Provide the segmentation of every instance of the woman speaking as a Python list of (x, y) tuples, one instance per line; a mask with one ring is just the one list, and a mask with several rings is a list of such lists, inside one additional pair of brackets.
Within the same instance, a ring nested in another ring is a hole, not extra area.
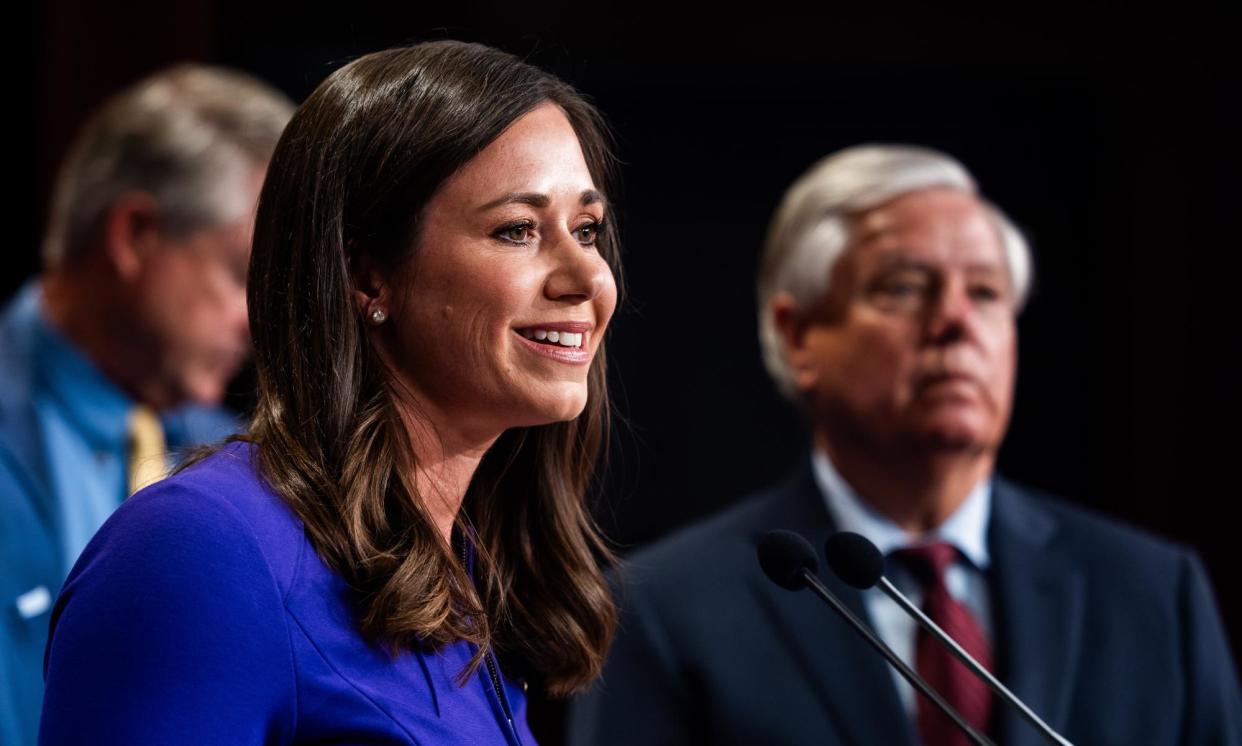
[(607, 556), (582, 501), (607, 422), (603, 337), (617, 300), (618, 246), (608, 198), (613, 161), (600, 115), (569, 86), (505, 53), (473, 44), (439, 42), (367, 55), (335, 72), (299, 108), (276, 149), (260, 199), (247, 297), (259, 384), (258, 405), (247, 435), (130, 499), (97, 534), (68, 579), (53, 618), (41, 739), (43, 744), (534, 744), (524, 716), (527, 681), (555, 695), (581, 688), (599, 671), (616, 615), (596, 560)]

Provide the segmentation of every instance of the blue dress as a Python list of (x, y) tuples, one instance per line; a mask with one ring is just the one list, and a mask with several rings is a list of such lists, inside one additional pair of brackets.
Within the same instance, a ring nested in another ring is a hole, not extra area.
[[(491, 661), (460, 686), (457, 677), (476, 649), (462, 641), (434, 651), (404, 651), (394, 658), (383, 644), (370, 644), (357, 633), (351, 595), (344, 580), (324, 564), (308, 542), (298, 519), (254, 472), (249, 444), (233, 443), (198, 465), (133, 496), (108, 520), (77, 562), (54, 609), (46, 666), (47, 684), (40, 735), (40, 744), (321, 744), (535, 744), (527, 725), (523, 688)], [(501, 679), (502, 698), (492, 684)]]

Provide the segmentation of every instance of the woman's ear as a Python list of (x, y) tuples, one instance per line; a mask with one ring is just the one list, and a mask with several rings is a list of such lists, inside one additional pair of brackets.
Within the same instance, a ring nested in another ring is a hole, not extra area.
[(383, 323), (388, 317), (391, 291), (387, 273), (382, 272), (380, 267), (367, 252), (359, 252), (354, 255), (352, 265), (353, 293), (357, 311), (363, 318), (376, 325)]

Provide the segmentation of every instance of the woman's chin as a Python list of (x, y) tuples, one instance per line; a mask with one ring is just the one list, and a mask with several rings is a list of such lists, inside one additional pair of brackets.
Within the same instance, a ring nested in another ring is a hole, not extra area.
[(587, 401), (586, 386), (566, 386), (555, 396), (541, 397), (540, 401), (532, 403), (528, 416), (529, 421), (525, 426), (532, 426), (550, 424), (572, 420), (579, 416), (585, 408)]

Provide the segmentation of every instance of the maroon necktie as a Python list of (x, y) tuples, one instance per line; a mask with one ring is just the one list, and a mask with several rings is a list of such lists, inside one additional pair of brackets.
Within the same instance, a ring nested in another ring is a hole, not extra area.
[[(993, 667), (990, 647), (978, 622), (967, 608), (951, 596), (945, 585), (945, 573), (957, 557), (957, 550), (950, 543), (937, 544), (896, 551), (891, 556), (907, 568), (922, 586), (924, 596), (923, 611), (985, 668), (991, 671)], [(992, 696), (987, 686), (933, 637), (919, 627), (916, 648), (916, 670), (970, 724), (981, 733), (989, 733), (991, 723)], [(917, 702), (917, 725), (925, 746), (969, 746), (971, 741), (953, 722), (924, 697), (919, 696)]]

